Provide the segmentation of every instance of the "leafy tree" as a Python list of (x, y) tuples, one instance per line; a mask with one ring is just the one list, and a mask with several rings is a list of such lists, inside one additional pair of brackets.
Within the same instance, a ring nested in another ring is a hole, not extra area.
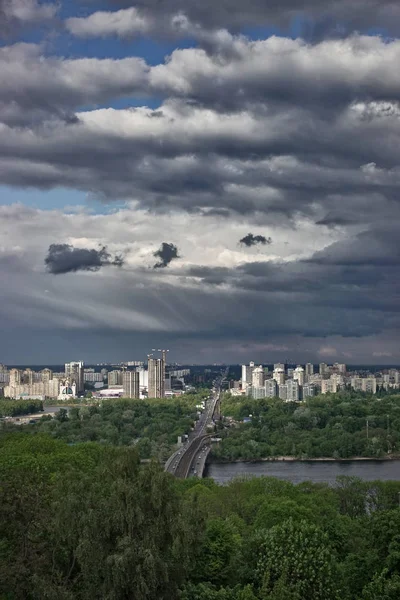
[(319, 528), (305, 521), (295, 522), (290, 518), (282, 524), (274, 527), (265, 533), (260, 555), (257, 572), (258, 579), (262, 594), (268, 598), (267, 594), (277, 594), (280, 587), (287, 589), (301, 600), (312, 598), (316, 600), (333, 600), (339, 597), (337, 584), (338, 572), (336, 562), (330, 546), (327, 535)]

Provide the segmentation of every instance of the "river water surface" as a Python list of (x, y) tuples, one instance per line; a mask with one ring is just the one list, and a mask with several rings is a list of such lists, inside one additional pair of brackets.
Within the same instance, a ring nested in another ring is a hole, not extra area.
[(322, 482), (331, 484), (335, 483), (336, 477), (341, 475), (350, 476), (356, 476), (368, 481), (377, 480), (393, 480), (400, 481), (400, 460), (384, 461), (367, 460), (355, 461), (270, 461), (250, 463), (241, 462), (237, 463), (214, 463), (207, 465), (204, 476), (212, 478), (220, 484), (225, 484), (234, 478), (240, 476), (271, 476), (297, 483), (308, 481), (318, 483)]

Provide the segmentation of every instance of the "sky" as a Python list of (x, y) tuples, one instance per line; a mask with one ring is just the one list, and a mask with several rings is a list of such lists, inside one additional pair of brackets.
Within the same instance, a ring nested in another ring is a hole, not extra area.
[(395, 364), (400, 362), (400, 246), (398, 226), (400, 215), (400, 2), (392, 0), (167, 0), (94, 0), (78, 1), (0, 0), (0, 362), (12, 364), (54, 364), (82, 358), (86, 363), (143, 359), (153, 348), (169, 348), (171, 362), (344, 362), (350, 364)]

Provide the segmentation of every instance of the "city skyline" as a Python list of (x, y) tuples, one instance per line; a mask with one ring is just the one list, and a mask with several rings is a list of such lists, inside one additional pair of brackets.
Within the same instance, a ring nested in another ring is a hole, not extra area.
[(217, 10), (212, 2), (130, 2), (123, 0), (94, 0), (86, 5), (77, 0), (0, 0), (0, 253), (2, 361), (9, 364), (60, 364), (77, 355), (94, 364), (107, 355), (115, 362), (153, 347), (169, 347), (176, 361), (201, 364), (219, 362), (238, 364), (245, 360), (342, 361), (355, 364), (399, 364), (400, 314), (398, 310), (400, 251), (398, 239), (400, 164), (400, 88), (398, 82), (400, 6), (390, 0), (372, 1), (362, 12), (357, 0), (268, 2), (227, 0)]

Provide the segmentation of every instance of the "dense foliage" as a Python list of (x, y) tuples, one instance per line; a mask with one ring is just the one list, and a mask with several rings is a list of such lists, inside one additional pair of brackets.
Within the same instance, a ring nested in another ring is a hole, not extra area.
[(177, 442), (178, 436), (190, 432), (196, 417), (196, 405), (209, 393), (204, 392), (197, 394), (188, 394), (178, 399), (168, 400), (131, 400), (127, 399), (103, 401), (100, 405), (73, 407), (68, 410), (61, 408), (55, 419), (44, 417), (37, 423), (28, 427), (28, 431), (47, 433), (58, 439), (62, 439), (70, 444), (75, 444), (81, 442), (94, 441), (119, 446), (124, 445), (128, 446), (136, 445), (141, 458), (157, 458), (161, 460), (166, 460), (173, 450)]
[[(388, 455), (394, 455), (400, 453), (400, 395), (385, 396), (381, 398), (353, 393), (342, 393), (311, 398), (302, 403), (286, 403), (279, 399), (265, 399), (257, 400), (238, 398), (225, 393), (222, 403), (222, 411), (224, 415), (233, 417), (236, 422), (228, 429), (221, 432), (223, 440), (213, 451), (214, 458), (226, 460), (254, 460), (265, 457), (288, 456), (303, 458), (331, 457), (336, 458), (365, 457), (379, 458)], [(250, 422), (243, 424), (243, 418), (251, 416)]]
[(176, 480), (154, 463), (140, 465), (137, 450), (131, 447), (115, 447), (93, 443), (70, 445), (46, 435), (19, 431), (0, 437), (0, 600), (245, 600), (397, 600), (400, 596), (400, 509), (398, 505), (400, 482), (365, 482), (352, 478), (340, 478), (334, 488), (319, 484), (304, 483), (296, 486), (273, 478), (237, 480), (225, 487), (208, 480)]
[(36, 400), (17, 400), (5, 399), (0, 401), (0, 417), (10, 416), (12, 417), (29, 414), (35, 413), (43, 411), (43, 405), (42, 401)]

